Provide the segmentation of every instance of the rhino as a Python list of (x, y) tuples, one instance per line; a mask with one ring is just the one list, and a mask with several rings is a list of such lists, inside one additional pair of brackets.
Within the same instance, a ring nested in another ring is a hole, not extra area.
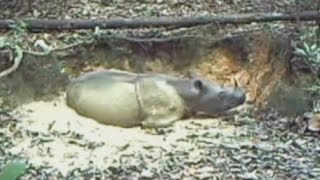
[(219, 85), (197, 77), (180, 77), (156, 73), (136, 73), (115, 69), (105, 69), (84, 73), (67, 85), (66, 92), (66, 104), (78, 114), (85, 117), (93, 119), (102, 124), (128, 128), (136, 126), (141, 126), (145, 128), (161, 128), (171, 126), (175, 121), (184, 119), (194, 115), (199, 114), (210, 116), (218, 116), (244, 103), (246, 99), (245, 91), (241, 88), (235, 87), (224, 87)]

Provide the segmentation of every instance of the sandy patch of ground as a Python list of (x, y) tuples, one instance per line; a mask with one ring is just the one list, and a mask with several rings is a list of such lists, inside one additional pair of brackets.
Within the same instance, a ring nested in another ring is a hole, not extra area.
[[(225, 136), (237, 134), (238, 130), (234, 127), (222, 122), (218, 119), (204, 119), (200, 120), (192, 119), (185, 121), (176, 122), (173, 127), (168, 128), (163, 131), (169, 131), (162, 134), (158, 134), (149, 129), (141, 129), (141, 127), (129, 128), (125, 128), (103, 125), (91, 119), (80, 116), (67, 106), (65, 102), (64, 94), (53, 101), (48, 102), (40, 101), (24, 105), (14, 110), (12, 113), (19, 121), (16, 128), (20, 131), (32, 134), (26, 138), (16, 140), (16, 145), (8, 150), (14, 154), (21, 154), (29, 159), (32, 164), (42, 166), (47, 166), (58, 169), (64, 175), (76, 168), (87, 168), (93, 161), (96, 167), (103, 168), (113, 163), (118, 157), (124, 153), (133, 154), (140, 152), (149, 151), (147, 147), (155, 147), (160, 150), (153, 153), (156, 156), (161, 156), (161, 150), (169, 151), (173, 148), (183, 148), (185, 143), (177, 143), (178, 139), (186, 139), (192, 128), (188, 127), (192, 124), (198, 126), (201, 124), (204, 128), (199, 128), (197, 133), (206, 132), (205, 126), (209, 126), (214, 129), (213, 134), (223, 134)], [(213, 141), (219, 142), (219, 138)]]

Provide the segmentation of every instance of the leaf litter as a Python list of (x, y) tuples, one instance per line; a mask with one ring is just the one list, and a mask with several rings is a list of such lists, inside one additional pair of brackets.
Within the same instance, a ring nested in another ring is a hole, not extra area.
[[(235, 179), (269, 179), (290, 178), (315, 179), (320, 175), (319, 152), (319, 140), (313, 136), (303, 136), (293, 132), (278, 130), (273, 126), (269, 128), (268, 121), (262, 122), (249, 122), (248, 117), (240, 115), (231, 120), (211, 119), (190, 119), (176, 122), (172, 127), (160, 129), (122, 128), (103, 125), (98, 123), (91, 119), (80, 116), (65, 105), (64, 94), (54, 101), (49, 102), (39, 101), (24, 105), (7, 114), (2, 114), (0, 143), (1, 147), (0, 165), (2, 166), (11, 160), (22, 159), (27, 160), (29, 169), (20, 179), (40, 178), (67, 179), (79, 178), (84, 179), (125, 179), (129, 177), (147, 179), (186, 179), (190, 178), (205, 179), (218, 179), (222, 178)], [(240, 121), (245, 123), (234, 123)]]

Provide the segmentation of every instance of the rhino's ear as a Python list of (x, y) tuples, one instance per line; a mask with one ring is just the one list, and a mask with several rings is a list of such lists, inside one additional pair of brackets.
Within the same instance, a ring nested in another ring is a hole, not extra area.
[(203, 88), (203, 81), (199, 79), (195, 79), (192, 81), (193, 87), (194, 87), (198, 90), (201, 91)]

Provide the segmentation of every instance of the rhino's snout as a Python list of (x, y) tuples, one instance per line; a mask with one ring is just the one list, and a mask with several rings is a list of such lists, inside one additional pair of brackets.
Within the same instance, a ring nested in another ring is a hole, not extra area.
[(242, 104), (246, 101), (246, 94), (244, 90), (240, 88), (227, 88), (223, 90), (222, 90), (220, 94), (219, 93), (220, 98), (223, 103), (221, 105), (224, 110), (227, 110), (233, 108)]
[(246, 94), (244, 90), (240, 88), (236, 88), (238, 89), (235, 89), (235, 93), (236, 99), (238, 99), (239, 104), (243, 104), (246, 100)]

